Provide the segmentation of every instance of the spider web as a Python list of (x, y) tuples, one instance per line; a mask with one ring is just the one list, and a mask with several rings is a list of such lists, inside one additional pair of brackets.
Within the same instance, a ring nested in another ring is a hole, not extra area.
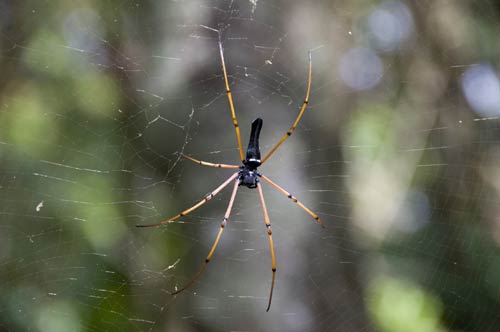
[[(388, 331), (495, 331), (500, 322), (498, 186), (500, 91), (496, 41), (499, 7), (492, 1), (471, 4), (442, 1), (419, 3), (391, 1), (369, 4), (338, 1), (301, 2), (269, 1), (183, 1), (161, 3), (124, 1), (56, 3), (24, 1), (19, 3), (0, 2), (0, 99), (0, 331)], [(308, 50), (312, 50), (313, 78), (310, 103), (295, 133), (259, 170), (296, 196), (324, 220), (327, 229), (320, 228), (304, 211), (264, 183), (264, 193), (272, 223), (278, 268), (271, 312), (265, 313), (272, 274), (269, 245), (257, 192), (240, 187), (229, 222), (214, 257), (195, 285), (174, 297), (170, 293), (190, 280), (210, 250), (229, 200), (230, 187), (196, 211), (165, 227), (137, 229), (136, 225), (160, 222), (197, 202), (231, 175), (233, 170), (203, 167), (179, 158), (179, 152), (210, 162), (239, 164), (239, 156), (224, 86), (217, 44), (220, 33), (244, 147), (253, 118), (265, 119), (260, 144), (265, 155), (293, 123), (302, 103), (307, 85)]]

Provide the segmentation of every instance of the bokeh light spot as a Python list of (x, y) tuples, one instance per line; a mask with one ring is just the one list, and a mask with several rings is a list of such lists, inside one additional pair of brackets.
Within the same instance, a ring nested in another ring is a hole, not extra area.
[(485, 117), (500, 116), (500, 84), (497, 76), (492, 67), (487, 64), (481, 64), (481, 65), (470, 67), (464, 74), (462, 80), (462, 89), (469, 104), (473, 110), (481, 116)]
[(372, 33), (373, 45), (378, 49), (385, 52), (391, 52), (399, 48), (402, 42), (408, 39), (413, 31), (413, 18), (411, 13), (407, 6), (398, 1), (392, 1), (383, 3), (375, 10), (371, 14), (368, 19), (368, 24)]
[(383, 69), (381, 61), (377, 55), (370, 49), (360, 47), (351, 49), (345, 53), (340, 62), (340, 76), (345, 84), (355, 90), (369, 90), (376, 86), (380, 80), (383, 74)]

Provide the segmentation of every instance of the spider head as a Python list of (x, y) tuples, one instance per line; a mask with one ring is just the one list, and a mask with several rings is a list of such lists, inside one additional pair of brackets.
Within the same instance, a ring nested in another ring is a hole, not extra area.
[(238, 179), (239, 179), (239, 183), (240, 187), (242, 185), (252, 189), (257, 187), (259, 173), (257, 172), (256, 168), (251, 168), (245, 165), (240, 168)]

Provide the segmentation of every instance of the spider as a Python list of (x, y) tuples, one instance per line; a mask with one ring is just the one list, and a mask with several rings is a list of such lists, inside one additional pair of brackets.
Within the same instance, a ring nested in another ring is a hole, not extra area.
[(307, 106), (309, 99), (312, 75), (312, 67), (311, 52), (308, 53), (309, 59), (308, 78), (306, 95), (300, 110), (293, 124), (272, 149), (261, 159), (259, 144), (259, 137), (263, 122), (259, 117), (252, 122), (248, 148), (244, 157), (239, 127), (235, 111), (226, 68), (222, 43), (220, 37), (218, 45), (226, 92), (235, 132), (242, 165), (221, 164), (202, 161), (181, 153), (180, 156), (197, 164), (209, 167), (239, 169), (220, 185), (196, 204), (174, 216), (155, 224), (137, 225), (137, 227), (154, 227), (172, 222), (194, 211), (209, 201), (233, 181), (233, 188), (228, 205), (215, 240), (205, 260), (194, 276), (181, 288), (176, 290), (172, 295), (178, 294), (191, 286), (201, 275), (212, 258), (228, 221), (237, 191), (240, 186), (258, 190), (263, 215), (269, 241), (272, 266), (272, 278), (267, 309), (269, 311), (272, 301), (276, 270), (276, 261), (273, 242), (271, 225), (260, 181), (262, 179), (279, 192), (284, 195), (310, 215), (315, 220), (324, 227), (323, 223), (317, 215), (286, 190), (258, 171), (258, 167), (268, 160), (273, 153), (293, 134)]

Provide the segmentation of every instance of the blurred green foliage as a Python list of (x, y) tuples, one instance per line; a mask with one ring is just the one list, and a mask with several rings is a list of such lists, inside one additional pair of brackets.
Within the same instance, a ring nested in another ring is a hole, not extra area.
[[(368, 18), (374, 10), (396, 2), (322, 1), (313, 3), (220, 1), (175, 1), (163, 4), (154, 1), (0, 2), (0, 255), (0, 331), (216, 331), (237, 330), (288, 331), (497, 331), (500, 308), (500, 232), (498, 200), (500, 195), (500, 124), (497, 117), (481, 120), (463, 97), (459, 82), (464, 70), (486, 61), (498, 72), (499, 6), (494, 1), (466, 2), (404, 2), (413, 17), (413, 35), (392, 52), (377, 51), (385, 70), (376, 87), (369, 91), (352, 91), (339, 79), (339, 60), (350, 47), (371, 47), (376, 37), (369, 35)], [(271, 213), (281, 222), (277, 228), (279, 263), (276, 302), (266, 316), (262, 302), (268, 280), (257, 263), (269, 269), (265, 231), (257, 234), (254, 215), (261, 210), (245, 192), (236, 204), (233, 229), (212, 272), (182, 299), (169, 293), (197, 269), (215, 235), (227, 195), (181, 224), (139, 231), (134, 225), (162, 220), (210, 191), (226, 173), (190, 168), (173, 153), (186, 150), (209, 161), (230, 162), (236, 153), (217, 52), (217, 36), (205, 26), (224, 29), (223, 41), (242, 129), (255, 116), (266, 116), (264, 150), (285, 130), (302, 101), (306, 49), (313, 48), (313, 86), (310, 106), (286, 150), (276, 154), (276, 165), (265, 169), (299, 192), (328, 223), (323, 233), (303, 227), (301, 211), (270, 198)]]

